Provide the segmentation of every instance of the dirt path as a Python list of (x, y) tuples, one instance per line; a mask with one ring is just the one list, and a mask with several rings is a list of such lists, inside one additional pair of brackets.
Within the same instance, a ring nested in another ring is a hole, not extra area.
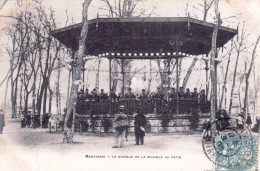
[(131, 133), (128, 141), (125, 142), (125, 147), (123, 148), (115, 149), (111, 148), (113, 144), (113, 134), (94, 134), (90, 133), (81, 135), (75, 135), (75, 144), (63, 144), (62, 141), (63, 136), (62, 133), (48, 133), (48, 129), (36, 128), (38, 129), (26, 128), (21, 128), (19, 120), (14, 120), (8, 119), (8, 123), (4, 130), (4, 134), (0, 135), (0, 171), (3, 166), (9, 170), (47, 170), (57, 170), (57, 167), (66, 170), (71, 170), (75, 168), (79, 170), (99, 170), (100, 167), (106, 170), (114, 170), (113, 167), (115, 163), (120, 167), (124, 167), (127, 170), (131, 169), (138, 170), (142, 167), (151, 168), (148, 170), (162, 170), (162, 168), (172, 168), (171, 170), (212, 170), (212, 164), (205, 156), (202, 148), (200, 135), (148, 134), (145, 137), (145, 146), (135, 146), (135, 137)]

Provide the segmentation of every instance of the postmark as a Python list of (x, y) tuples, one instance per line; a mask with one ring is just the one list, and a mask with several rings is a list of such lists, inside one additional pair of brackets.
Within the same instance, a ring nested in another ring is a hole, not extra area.
[[(249, 133), (246, 128), (242, 128), (237, 125), (237, 119), (233, 118), (221, 118), (210, 124), (209, 125), (203, 135), (202, 145), (204, 152), (209, 160), (215, 164), (215, 170), (221, 171), (224, 170), (258, 170), (258, 152), (259, 140), (258, 136), (254, 136)], [(216, 133), (214, 137), (212, 137), (210, 129), (214, 126), (216, 127)]]

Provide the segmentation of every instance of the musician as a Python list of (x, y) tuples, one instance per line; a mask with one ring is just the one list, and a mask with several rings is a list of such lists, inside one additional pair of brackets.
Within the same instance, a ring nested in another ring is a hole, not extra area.
[(185, 94), (184, 93), (184, 98), (191, 98), (191, 93), (189, 89), (190, 88), (187, 88)]
[(118, 98), (116, 94), (114, 89), (112, 89), (111, 92), (110, 96), (112, 101), (116, 101), (117, 97)]
[(96, 101), (98, 101), (99, 100), (99, 96), (95, 87), (91, 93), (92, 99)]
[(88, 88), (87, 90), (86, 88), (85, 93), (85, 99), (88, 101), (92, 99), (91, 93), (90, 95)]
[(125, 98), (135, 98), (135, 95), (130, 91), (133, 89), (129, 88), (128, 87), (128, 91), (126, 95), (125, 94)]
[(184, 93), (185, 95), (184, 88), (182, 87), (180, 87), (178, 94), (179, 99), (180, 98), (184, 98)]
[(171, 91), (169, 95), (169, 98), (172, 99), (176, 98), (176, 94), (177, 96), (175, 88), (171, 88)]
[(107, 100), (108, 98), (108, 96), (105, 92), (104, 94), (104, 89), (101, 89), (101, 93), (99, 95), (99, 99), (102, 100)]
[(83, 101), (84, 99), (84, 90), (82, 89), (78, 92), (77, 93), (77, 100), (79, 101)]
[(207, 99), (204, 88), (200, 93), (199, 95), (200, 103), (206, 103)]
[(154, 98), (159, 98), (161, 99), (165, 96), (163, 96), (160, 86), (159, 88), (158, 86), (157, 91), (154, 96)]
[(198, 95), (197, 88), (194, 88), (194, 90), (192, 94), (192, 98), (194, 99), (198, 99), (199, 93)]
[(149, 96), (145, 93), (145, 89), (142, 89), (142, 94), (140, 95), (140, 99), (143, 100), (147, 99), (148, 97)]

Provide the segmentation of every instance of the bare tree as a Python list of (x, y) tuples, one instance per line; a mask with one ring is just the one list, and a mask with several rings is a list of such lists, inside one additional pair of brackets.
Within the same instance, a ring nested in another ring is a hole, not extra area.
[(80, 85), (76, 84), (77, 79), (78, 80), (81, 80), (81, 74), (82, 70), (83, 58), (85, 54), (85, 48), (86, 50), (85, 44), (87, 36), (88, 30), (88, 9), (90, 4), (92, 0), (85, 0), (83, 4), (82, 17), (82, 23), (83, 23), (80, 37), (79, 44), (79, 49), (77, 54), (76, 55), (75, 63), (76, 63), (75, 67), (73, 67), (73, 75), (71, 91), (69, 100), (68, 104), (68, 108), (66, 112), (65, 120), (64, 125), (64, 137), (67, 141), (67, 143), (71, 142), (71, 140), (73, 141), (74, 118), (73, 121), (72, 119), (72, 124), (73, 125), (69, 126), (69, 119), (73, 114), (73, 118), (75, 116), (75, 105), (77, 98), (77, 94), (78, 86)]
[[(27, 110), (29, 94), (32, 93), (34, 98), (37, 95), (37, 102), (36, 107), (38, 112), (40, 113), (42, 108), (45, 115), (46, 113), (47, 99), (49, 83), (54, 71), (57, 63), (57, 58), (60, 57), (61, 43), (54, 39), (51, 35), (51, 31), (56, 28), (54, 13), (51, 9), (47, 11), (40, 1), (33, 1), (36, 3), (27, 3), (24, 11), (15, 16), (0, 16), (15, 19), (16, 21), (12, 28), (8, 30), (8, 34), (12, 46), (8, 46), (7, 51), (10, 57), (11, 96), (13, 116), (16, 114), (17, 95), (19, 80), (20, 78), (20, 100), (22, 100), (22, 92), (24, 92), (24, 105)], [(33, 98), (33, 106), (34, 108), (35, 99)], [(20, 107), (22, 103), (21, 101), (20, 101)]]
[(237, 71), (238, 63), (240, 56), (241, 53), (246, 49), (247, 49), (247, 46), (245, 44), (246, 39), (248, 36), (248, 34), (246, 34), (245, 28), (243, 23), (243, 28), (242, 26), (240, 33), (242, 34), (238, 35), (237, 36), (237, 40), (234, 45), (235, 45), (236, 53), (237, 57), (236, 55), (236, 60), (234, 69), (233, 80), (231, 91), (229, 107), (229, 114), (231, 114), (232, 105), (233, 103), (233, 99), (234, 89), (236, 85), (236, 81)]
[(0, 12), (6, 4), (8, 0), (1, 0), (0, 3)]
[[(216, 77), (216, 70), (215, 65), (216, 61), (215, 60), (217, 53), (217, 37), (219, 28), (222, 23), (220, 16), (220, 14), (218, 8), (219, 0), (216, 0), (215, 3), (215, 7), (216, 23), (213, 30), (212, 41), (211, 49), (210, 54), (210, 66), (211, 84), (211, 121), (214, 122), (216, 118), (216, 97), (217, 90), (216, 89), (217, 82)], [(216, 136), (215, 135), (216, 127), (214, 126), (212, 126), (212, 137)]]
[[(25, 25), (18, 22), (13, 25), (9, 28), (7, 32), (7, 37), (11, 40), (10, 44), (6, 47), (6, 50), (9, 56), (10, 60), (10, 68), (11, 88), (11, 94), (12, 114), (12, 118), (16, 117), (17, 98), (17, 94), (18, 80), (20, 76), (21, 69), (25, 59), (28, 53), (28, 37), (29, 30), (27, 25), (28, 23)], [(27, 16), (26, 17), (25, 13), (18, 16), (18, 19), (24, 20)], [(29, 21), (23, 21), (25, 22), (23, 23), (27, 22)]]
[(233, 43), (233, 38), (231, 42), (230, 49), (228, 51), (228, 59), (227, 63), (226, 70), (224, 78), (224, 82), (222, 87), (222, 91), (219, 105), (219, 109), (223, 108), (222, 107), (224, 96), (225, 91), (226, 93), (226, 87), (228, 74), (230, 62), (230, 60), (233, 50), (232, 52), (234, 44)]
[[(253, 69), (254, 73), (253, 71), (254, 75), (254, 88), (255, 92), (254, 101), (254, 107), (256, 113), (257, 111), (257, 109), (258, 105), (257, 107), (259, 94), (260, 85), (259, 72), (260, 74), (259, 70), (260, 72), (259, 68), (256, 68), (254, 64), (254, 71)], [(256, 74), (257, 72), (258, 74), (258, 75)]]
[(245, 76), (245, 81), (246, 85), (245, 90), (244, 105), (243, 110), (244, 114), (244, 118), (247, 118), (247, 111), (248, 101), (248, 97), (249, 81), (250, 75), (253, 68), (254, 62), (255, 62), (256, 52), (257, 47), (259, 42), (260, 36), (258, 36), (258, 37), (255, 44), (252, 54), (251, 61), (248, 71)]
[[(203, 9), (203, 21), (206, 21), (208, 14), (209, 11), (215, 1), (216, 0), (202, 0), (202, 3), (199, 3), (199, 7), (200, 5)], [(197, 62), (197, 58), (193, 58), (193, 60), (183, 80), (182, 88), (183, 87), (185, 88), (187, 85), (188, 81), (195, 66)]]

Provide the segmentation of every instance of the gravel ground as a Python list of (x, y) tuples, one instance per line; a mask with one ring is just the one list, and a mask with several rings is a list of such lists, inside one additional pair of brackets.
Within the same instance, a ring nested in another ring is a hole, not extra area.
[(48, 133), (48, 129), (36, 128), (38, 129), (26, 128), (21, 128), (19, 119), (7, 119), (7, 123), (4, 129), (4, 134), (0, 134), (0, 170), (35, 170), (39, 171), (60, 170), (107, 170), (116, 170), (120, 169), (129, 170), (182, 170), (186, 171), (207, 170), (213, 170), (212, 164), (207, 158), (203, 151), (200, 134), (189, 135), (173, 134), (146, 134), (145, 139), (145, 145), (141, 146), (135, 146), (135, 138), (133, 134), (129, 134), (129, 141), (125, 141), (124, 148), (112, 148), (113, 144), (113, 134), (101, 134), (85, 133), (81, 135), (76, 134), (74, 138), (75, 143), (71, 144), (63, 144), (62, 140), (63, 136), (62, 132), (52, 133)]

